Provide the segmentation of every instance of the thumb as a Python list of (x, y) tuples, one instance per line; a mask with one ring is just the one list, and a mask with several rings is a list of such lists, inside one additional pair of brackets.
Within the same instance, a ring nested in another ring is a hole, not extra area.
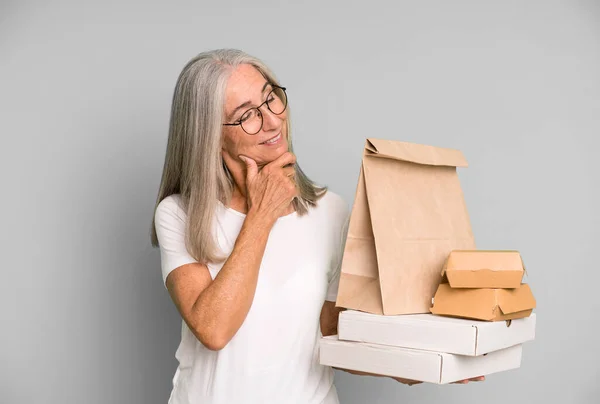
[(256, 162), (251, 158), (246, 156), (240, 155), (239, 158), (246, 164), (247, 174), (246, 176), (247, 180), (251, 180), (256, 176), (258, 172), (258, 168)]

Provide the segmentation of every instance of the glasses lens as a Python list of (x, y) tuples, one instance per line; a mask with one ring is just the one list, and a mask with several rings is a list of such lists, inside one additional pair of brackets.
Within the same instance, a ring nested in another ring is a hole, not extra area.
[(287, 104), (287, 97), (285, 92), (282, 88), (275, 87), (270, 93), (267, 99), (268, 108), (269, 108), (271, 112), (278, 115), (284, 112), (286, 108)]
[(258, 133), (262, 126), (262, 115), (260, 111), (256, 108), (252, 108), (245, 113), (240, 119), (242, 128), (245, 132), (252, 135)]

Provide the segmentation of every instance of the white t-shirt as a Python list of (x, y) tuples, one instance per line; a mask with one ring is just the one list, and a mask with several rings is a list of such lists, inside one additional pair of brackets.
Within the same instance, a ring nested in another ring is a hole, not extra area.
[[(339, 282), (339, 271), (349, 211), (348, 207), (340, 196), (328, 191), (306, 215), (300, 216), (295, 213), (279, 218), (271, 230), (261, 265), (254, 299), (250, 310), (240, 329), (228, 344), (220, 351), (212, 351), (203, 346), (182, 320), (181, 341), (175, 355), (179, 363), (174, 376), (169, 404), (289, 404), (338, 404), (338, 396), (333, 381), (333, 369), (319, 364), (320, 313), (324, 300), (335, 301)], [(164, 198), (155, 212), (157, 234), (160, 246), (163, 282), (172, 270), (184, 264), (195, 262), (186, 249), (184, 239), (186, 216), (179, 194)], [(219, 203), (213, 230), (223, 252), (230, 254), (246, 216)], [(212, 279), (217, 276), (223, 264), (208, 264)]]

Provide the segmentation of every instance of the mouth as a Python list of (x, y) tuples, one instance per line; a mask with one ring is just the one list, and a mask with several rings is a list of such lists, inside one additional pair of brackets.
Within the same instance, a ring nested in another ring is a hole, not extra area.
[(277, 135), (259, 144), (261, 145), (265, 145), (270, 146), (278, 144), (282, 139), (282, 135), (280, 131)]

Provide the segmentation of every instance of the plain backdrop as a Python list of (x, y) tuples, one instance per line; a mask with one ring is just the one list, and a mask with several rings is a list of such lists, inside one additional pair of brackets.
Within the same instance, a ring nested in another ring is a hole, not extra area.
[(490, 376), (486, 382), (464, 386), (402, 385), (389, 379), (355, 376), (336, 371), (336, 382), (342, 404), (437, 403), (599, 403), (600, 349), (598, 342), (600, 221), (600, 165), (600, 2), (596, 1), (186, 1), (0, 1), (0, 156), (1, 180), (0, 402), (4, 404), (54, 403), (59, 404), (161, 404), (167, 401), (176, 364), (174, 356), (180, 336), (180, 319), (161, 282), (158, 251), (150, 246), (149, 229), (165, 151), (171, 96), (178, 73), (189, 59), (201, 51), (222, 47), (238, 47), (266, 61), (288, 89), (297, 157), (308, 175), (352, 203), (365, 137), (377, 137), (461, 149), (471, 166), (459, 171), (478, 248), (519, 249), (526, 263), (530, 284), (538, 303), (536, 340), (526, 345), (521, 369)]

